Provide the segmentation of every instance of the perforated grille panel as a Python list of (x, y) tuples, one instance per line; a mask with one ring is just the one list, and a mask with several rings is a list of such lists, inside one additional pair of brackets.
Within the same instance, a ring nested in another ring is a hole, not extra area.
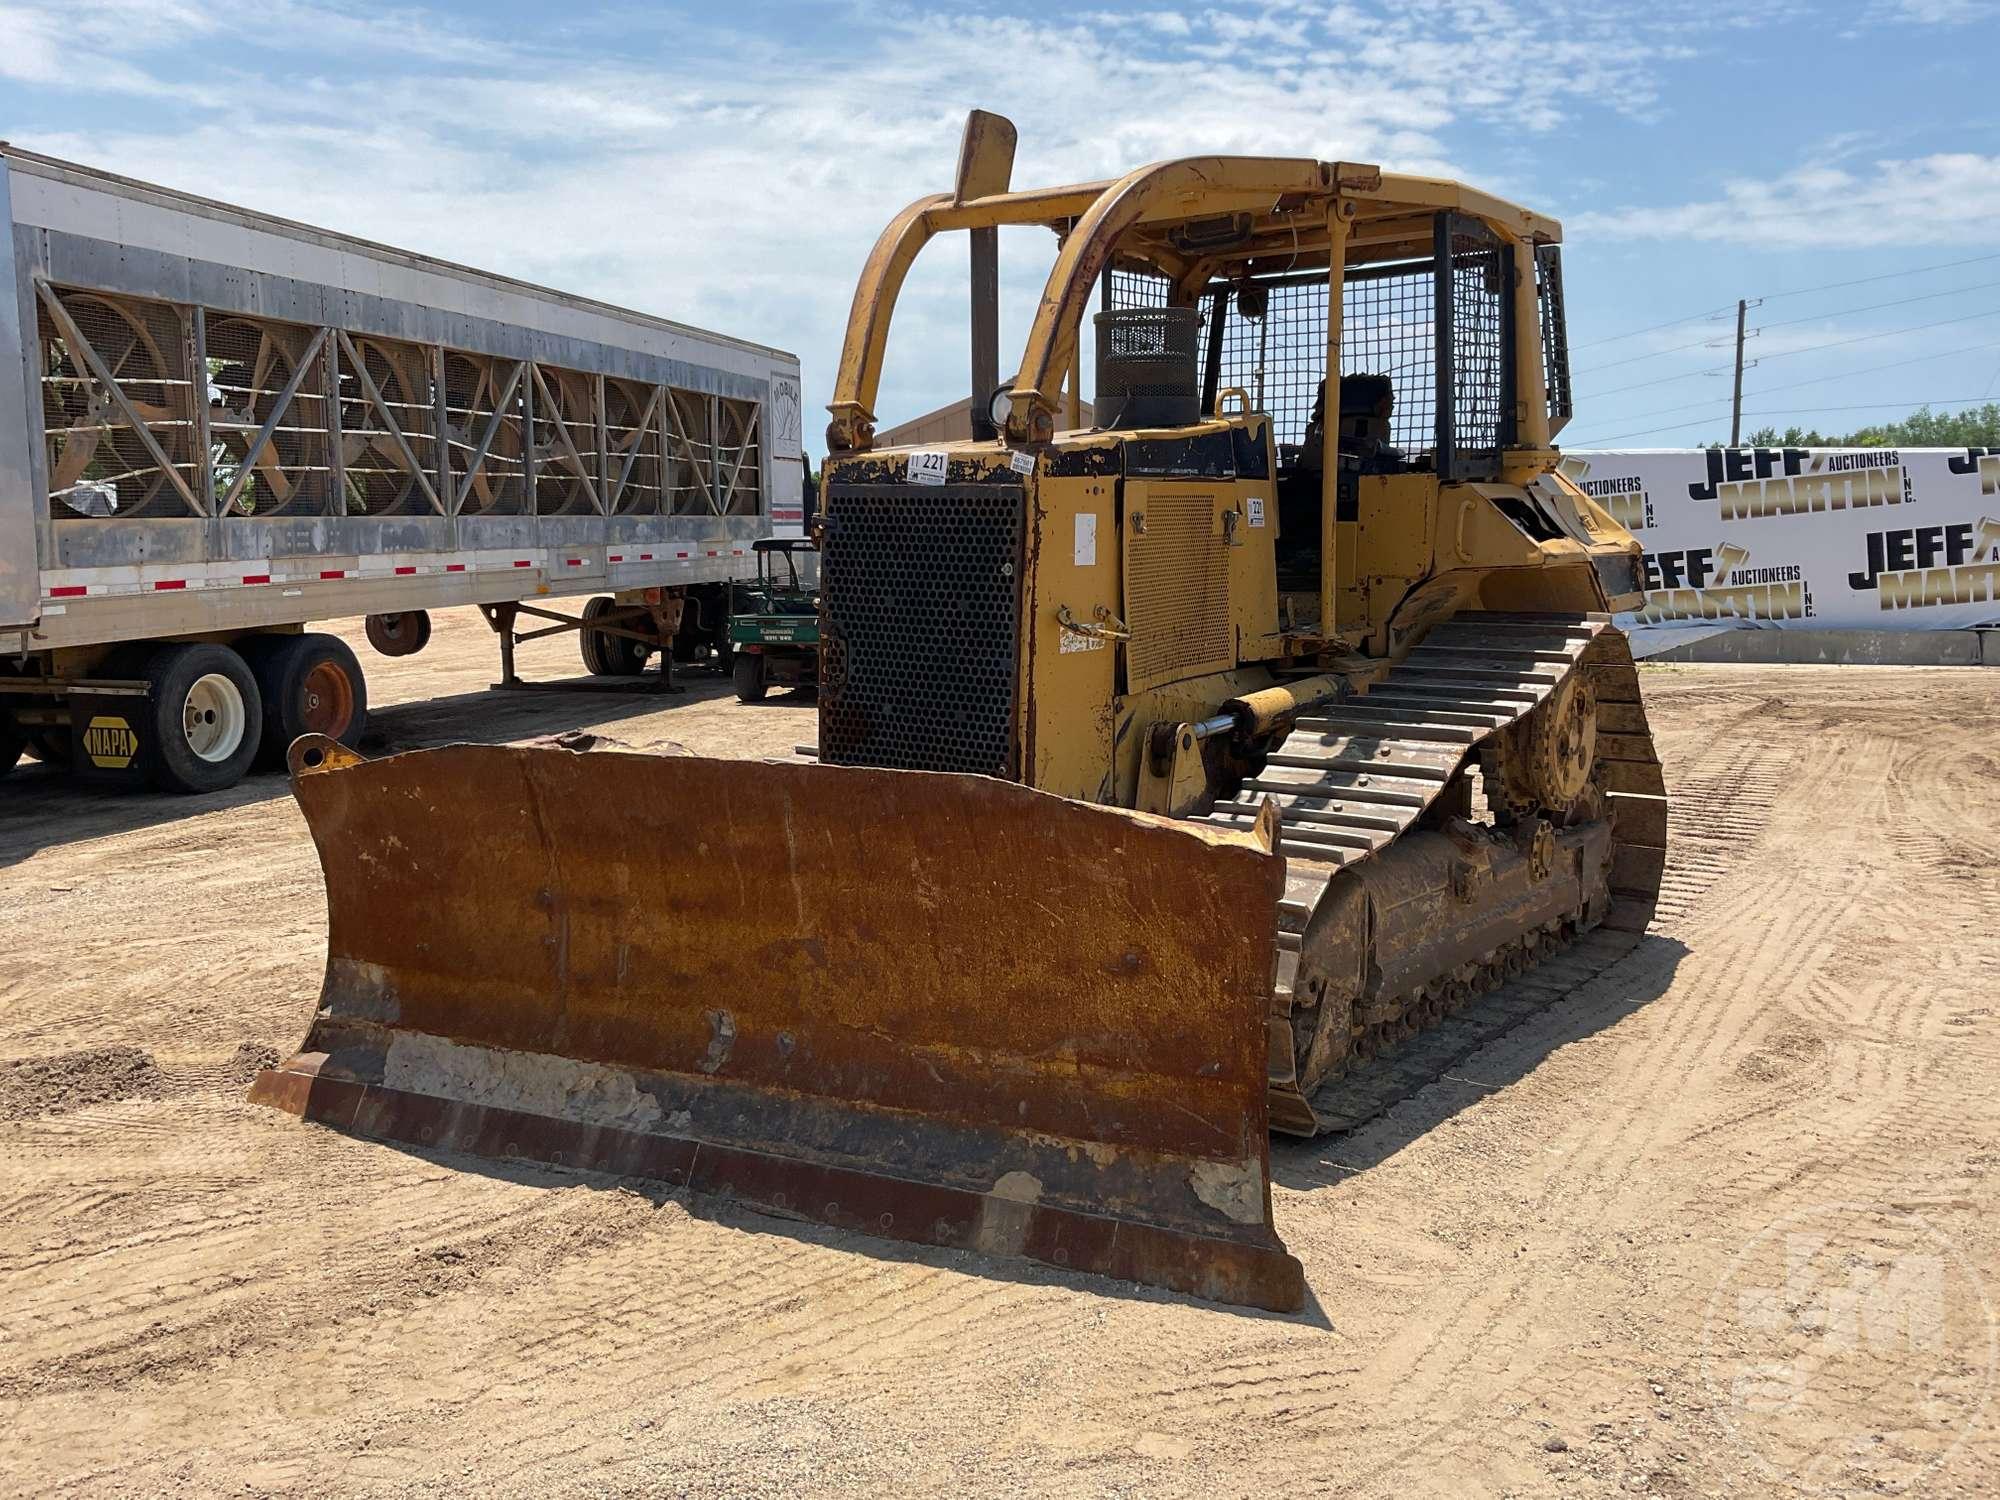
[(821, 584), (823, 667), (820, 691), (820, 755), (827, 763), (1013, 776), (1023, 498), (1019, 484), (922, 486), (833, 484), (825, 497)]
[(1548, 412), (1552, 434), (1559, 432), (1574, 413), (1573, 394), (1561, 273), (1560, 246), (1544, 245), (1536, 249), (1536, 264)]
[(1498, 238), (1476, 221), (1456, 214), (1439, 218), (1440, 265), (1450, 268), (1440, 274), (1440, 302), (1448, 335), (1440, 338), (1439, 388), (1449, 390), (1448, 422), (1441, 424), (1438, 470), (1448, 479), (1482, 477), (1497, 471), (1498, 453), (1512, 439), (1510, 330), (1511, 254)]
[(1143, 534), (1134, 521), (1127, 545), (1127, 621), (1133, 634), (1126, 650), (1129, 683), (1133, 691), (1233, 663), (1228, 594), (1228, 549), (1218, 526), (1215, 494), (1154, 486), (1128, 500), (1129, 509), (1143, 518)]

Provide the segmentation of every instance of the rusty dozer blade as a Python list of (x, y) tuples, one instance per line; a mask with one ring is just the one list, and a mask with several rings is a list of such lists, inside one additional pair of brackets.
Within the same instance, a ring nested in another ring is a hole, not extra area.
[(328, 963), (318, 1012), (300, 1055), (256, 1078), (252, 1099), (364, 1135), (418, 1146), (642, 1177), (875, 1236), (1008, 1255), (1276, 1311), (1303, 1307), (1303, 1274), (1272, 1228), (1264, 1057), (1282, 863), (1264, 838), (1197, 828), (971, 776), (534, 747), (455, 746), (366, 761), (327, 740), (292, 747), (293, 787), (322, 859), (329, 907)]

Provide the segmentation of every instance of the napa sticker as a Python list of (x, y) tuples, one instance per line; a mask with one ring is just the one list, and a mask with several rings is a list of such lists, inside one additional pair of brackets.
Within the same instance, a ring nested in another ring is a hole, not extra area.
[(82, 742), (84, 752), (95, 766), (104, 769), (124, 769), (129, 767), (139, 748), (138, 736), (125, 719), (112, 716), (93, 717), (83, 733)]

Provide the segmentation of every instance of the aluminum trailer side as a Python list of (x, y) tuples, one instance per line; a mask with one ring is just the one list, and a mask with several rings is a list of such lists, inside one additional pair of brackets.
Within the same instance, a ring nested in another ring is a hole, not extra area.
[(280, 739), (366, 707), (359, 667), (333, 637), (300, 635), (305, 622), (368, 615), (371, 640), (394, 655), (422, 644), (431, 607), (480, 604), (508, 646), (516, 616), (567, 596), (591, 596), (580, 638), (592, 671), (626, 674), (702, 630), (720, 640), (719, 601), (729, 579), (753, 575), (752, 542), (803, 529), (799, 365), (793, 354), (0, 145), (0, 149), (0, 462), (0, 772), (25, 748), (93, 774), (148, 779), (183, 791), (227, 784)]

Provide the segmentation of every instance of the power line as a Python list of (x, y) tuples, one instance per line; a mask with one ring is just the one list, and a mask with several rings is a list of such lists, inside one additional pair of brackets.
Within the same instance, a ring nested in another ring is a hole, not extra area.
[(1927, 266), (1896, 271), (1787, 291), (1766, 294), (1762, 300), (1774, 300), (1806, 294), (1916, 275), (1973, 264), (2000, 260), (2000, 252)]
[[(1866, 375), (1971, 353), (1985, 352), (1994, 347), (1990, 341), (1974, 345), (1877, 365), (1763, 388), (1750, 394), (1755, 398), (1816, 384), (1850, 380)], [(1719, 406), (1728, 407), (1731, 398), (1717, 398), (1629, 415), (1625, 420), (1638, 420), (1685, 411), (1706, 410)], [(1989, 396), (1994, 386), (2000, 386), (2000, 369), (1996, 369), (1994, 380), (1989, 383)]]
[(1958, 295), (1973, 291), (1989, 289), (2000, 285), (2000, 281), (1995, 281), (1948, 289), (1940, 292), (1860, 307), (1833, 310), (1806, 317), (1759, 325), (1759, 331), (1875, 311)]
[[(1743, 414), (1745, 418), (1762, 418), (1857, 410), (1874, 411), (1892, 408), (1913, 410), (1924, 407), (1959, 405), (1977, 406), (1986, 401), (1984, 397), (1936, 398), (1790, 409), (1767, 409)], [(1631, 438), (1681, 430), (1713, 420), (1716, 416), (1702, 416), (1679, 423), (1643, 430), (1585, 440), (1576, 440), (1571, 447), (1586, 448)]]
[[(1935, 271), (2000, 260), (2000, 252), (1926, 266), (1902, 269), (1863, 277), (1770, 293), (1747, 299), (1752, 303), (1788, 298), (1824, 291), (1925, 274)], [(1727, 305), (1716, 309), (1658, 323), (1643, 328), (1571, 346), (1574, 352), (1628, 339), (1686, 323), (1725, 317), (1734, 310)]]
[(1725, 307), (1711, 311), (1671, 320), (1626, 333), (1595, 340), (1573, 346), (1573, 350), (1580, 350), (1620, 341), (1663, 329), (1701, 320), (1720, 318), (1733, 311), (1733, 307)]
[(1580, 393), (1580, 398), (1597, 399), (1634, 390), (1644, 389), (1705, 374), (1730, 374), (1733, 366), (1719, 366), (1707, 369), (1684, 372), (1680, 374), (1603, 391)]
[(1761, 364), (1777, 359), (1905, 334), (2000, 315), (2000, 308), (1905, 328), (1879, 331), (1874, 333), (1761, 355), (1757, 362)]
[(1719, 347), (1717, 340), (1713, 338), (1705, 339), (1587, 368), (1576, 372), (1579, 377), (1637, 362), (1641, 362), (1697, 348)]
[[(1864, 306), (1836, 309), (1802, 318), (1759, 324), (1748, 336), (1755, 337), (1767, 330), (1849, 316), (2000, 287), (2000, 280)], [(1578, 378), (1602, 371), (1700, 348), (1722, 347), (1723, 340), (1707, 338), (1614, 361), (1576, 371)], [(1749, 299), (1752, 306), (1761, 299)]]
[(1860, 369), (1765, 388), (1753, 394), (1760, 396), (1798, 388), (1809, 385), (1849, 379), (1859, 376), (1955, 356), (1967, 353), (1980, 352), (1993, 347), (1992, 341), (1979, 344)]
[[(2000, 308), (1909, 327), (1886, 330), (1759, 355), (1746, 369), (1778, 359), (1906, 334), (2000, 315)], [(1604, 391), (1586, 392), (1579, 394), (1595, 399), (1677, 381), (1705, 374), (1730, 374), (1733, 366), (1719, 366), (1692, 371)]]
[[(1867, 375), (1972, 353), (1983, 353), (1995, 347), (1991, 341), (1955, 349), (1770, 387), (1752, 393), (1754, 398), (1817, 384), (1849, 380)], [(1697, 411), (1720, 417), (1731, 404), (1731, 398), (1713, 398), (1706, 400), (1631, 414), (1622, 420), (1644, 420), (1652, 417)], [(2000, 385), (2000, 367), (1996, 369), (1983, 400), (1989, 399)], [(1665, 428), (1652, 431), (1673, 430)]]

